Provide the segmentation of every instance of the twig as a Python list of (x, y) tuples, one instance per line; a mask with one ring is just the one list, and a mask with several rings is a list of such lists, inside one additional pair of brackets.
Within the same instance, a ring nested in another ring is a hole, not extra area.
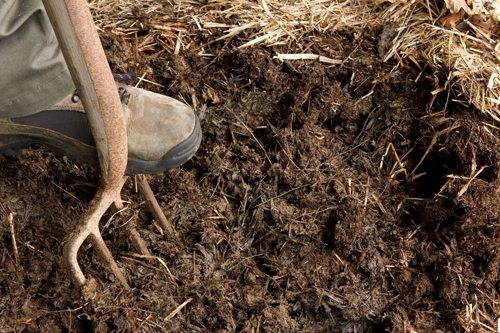
[[(147, 255), (143, 254), (130, 253), (129, 255), (135, 258), (139, 258), (148, 260), (150, 262), (154, 261), (158, 261), (165, 270), (168, 276), (176, 287), (180, 287), (179, 286), (177, 282), (177, 279), (172, 273), (168, 267), (167, 263), (160, 257), (151, 254)], [(148, 265), (144, 264), (146, 263), (140, 262), (147, 267), (157, 270), (161, 271), (161, 269)], [(124, 256), (123, 258), (126, 258), (130, 260), (134, 260), (136, 261), (138, 260), (128, 257)]]
[(166, 270), (173, 283), (178, 287), (178, 285), (176, 281), (176, 277), (172, 274), (166, 263), (163, 259), (159, 257), (155, 257)]
[(488, 167), (484, 166), (480, 168), (481, 169), (469, 177), (468, 181), (466, 183), (458, 193), (456, 197), (458, 199), (464, 194), (465, 194), (474, 180), (475, 179)]
[(175, 309), (166, 317), (165, 317), (164, 321), (168, 321), (178, 314), (183, 308), (193, 300), (194, 299), (190, 298), (180, 305)]
[(339, 65), (343, 63), (343, 60), (329, 58), (329, 57), (319, 55), (311, 53), (304, 53), (288, 54), (284, 54), (278, 53), (277, 55), (272, 58), (274, 59), (278, 59), (282, 61), (287, 60), (315, 60), (324, 63), (336, 65)]
[[(437, 142), (437, 141), (441, 136), (450, 132), (459, 127), (461, 127), (459, 125), (455, 125), (444, 129), (434, 134), (430, 144), (425, 152), (417, 164), (414, 168), (411, 173), (411, 175), (414, 175), (417, 170), (421, 165), (431, 151), (433, 147)], [(415, 177), (412, 178), (415, 179)]]
[(9, 224), (11, 236), (12, 244), (14, 255), (15, 262), (17, 267), (19, 266), (20, 258), (19, 260), (19, 255), (16, 238), (14, 224), (14, 219), (15, 213), (10, 212), (7, 220)]
[(246, 129), (251, 136), (256, 142), (262, 150), (269, 164), (271, 165), (273, 164), (268, 154), (267, 155), (267, 150), (265, 149), (261, 143), (254, 134), (253, 130), (246, 125), (236, 114), (236, 113), (231, 110), (230, 110), (235, 117), (239, 122), (242, 127)]

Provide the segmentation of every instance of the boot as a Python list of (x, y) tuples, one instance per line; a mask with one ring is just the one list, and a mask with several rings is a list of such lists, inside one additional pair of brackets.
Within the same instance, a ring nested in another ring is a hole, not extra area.
[[(127, 175), (160, 173), (164, 171), (181, 165), (190, 159), (198, 149), (201, 141), (201, 129), (199, 121), (193, 110), (188, 106), (170, 97), (147, 91), (139, 88), (118, 84), (128, 133), (128, 156)], [(23, 149), (41, 146), (47, 147), (57, 154), (67, 156), (76, 162), (82, 164), (99, 165), (97, 152), (91, 130), (83, 107), (77, 94), (71, 94), (51, 107), (34, 114), (24, 117), (4, 119), (0, 118), (0, 154), (17, 156)]]

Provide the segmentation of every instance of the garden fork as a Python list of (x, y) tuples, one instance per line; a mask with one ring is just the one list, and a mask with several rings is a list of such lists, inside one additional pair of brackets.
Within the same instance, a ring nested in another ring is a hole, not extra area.
[[(127, 140), (127, 132), (120, 99), (117, 88), (90, 11), (86, 0), (42, 0), (57, 37), (64, 56), (89, 120), (93, 135), (96, 143), (102, 176), (100, 187), (95, 197), (91, 202), (82, 220), (67, 240), (64, 251), (64, 258), (67, 264), (75, 284), (79, 286), (85, 285), (86, 279), (79, 265), (77, 258), (78, 252), (84, 241), (89, 238), (94, 246), (124, 287), (129, 288), (127, 279), (113, 258), (101, 235), (99, 228), (99, 221), (108, 209), (114, 204), (115, 208), (122, 207), (121, 191), (126, 179), (124, 175), (126, 169), (128, 153)], [(164, 216), (159, 216), (159, 220), (163, 220)], [(138, 233), (133, 235), (137, 239)]]

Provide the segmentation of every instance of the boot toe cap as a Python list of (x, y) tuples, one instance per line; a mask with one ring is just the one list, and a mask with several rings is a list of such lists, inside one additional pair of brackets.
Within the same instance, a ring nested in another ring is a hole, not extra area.
[(142, 162), (142, 172), (155, 173), (182, 164), (194, 155), (201, 141), (201, 131), (199, 121), (191, 107), (170, 97), (161, 95), (137, 88), (128, 88), (130, 93), (130, 99), (125, 111), (128, 124), (129, 168), (129, 173), (133, 173), (132, 164)]

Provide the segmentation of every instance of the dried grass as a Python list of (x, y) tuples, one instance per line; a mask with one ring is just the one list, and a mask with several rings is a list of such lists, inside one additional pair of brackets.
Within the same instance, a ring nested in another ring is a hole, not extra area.
[[(243, 48), (259, 45), (293, 45), (295, 50), (308, 37), (345, 28), (361, 29), (373, 21), (394, 25), (396, 33), (392, 45), (384, 60), (398, 59), (398, 65), (403, 61), (426, 62), (438, 73), (447, 73), (448, 80), (442, 90), (455, 86), (464, 100), (500, 122), (500, 70), (498, 64), (500, 56), (500, 46), (497, 35), (473, 24), (468, 17), (463, 17), (457, 29), (439, 25), (449, 13), (446, 8), (437, 8), (435, 2), (421, 0), (403, 1), (391, 0), (357, 1), (353, 0), (343, 1), (319, 0), (302, 1), (264, 0), (255, 1), (243, 0), (232, 1), (222, 0), (203, 1), (187, 0), (166, 1), (146, 0), (93, 0), (91, 4), (98, 26), (107, 32), (131, 39), (139, 36), (138, 52), (178, 52), (183, 48), (205, 56), (212, 43), (238, 37), (238, 47)], [(200, 33), (209, 36), (205, 43), (199, 43)]]
[(207, 43), (243, 35), (246, 40), (238, 46), (242, 48), (260, 44), (270, 45), (299, 43), (305, 35), (335, 30), (346, 27), (362, 26), (372, 19), (371, 13), (374, 5), (365, 1), (345, 1), (317, 0), (305, 1), (261, 0), (257, 1), (241, 0), (232, 1), (224, 0), (200, 1), (164, 1), (160, 2), (152, 0), (141, 1), (135, 0), (95, 0), (90, 2), (98, 25), (102, 28), (121, 35), (131, 35), (147, 27), (149, 34), (162, 39), (170, 48), (176, 44), (178, 33), (182, 33), (185, 47), (188, 48), (189, 41), (197, 36), (200, 31), (214, 36)]
[[(454, 16), (450, 15), (446, 8), (437, 8), (433, 2), (421, 0), (407, 1), (397, 1), (387, 8), (382, 15), (385, 21), (393, 23), (397, 32), (391, 49), (386, 55), (384, 60), (395, 58), (400, 61), (409, 60), (419, 63), (423, 61), (428, 64), (438, 73), (446, 74), (447, 79), (443, 87), (435, 87), (441, 90), (446, 90), (452, 86), (456, 86), (458, 94), (463, 96), (463, 100), (473, 105), (480, 110), (488, 114), (498, 122), (500, 118), (500, 68), (498, 64), (500, 57), (500, 46), (498, 36), (498, 22), (490, 22), (488, 28), (478, 26), (472, 22), (478, 17), (468, 17), (458, 14)], [(453, 24), (455, 28), (447, 27), (446, 21), (457, 20)], [(485, 13), (483, 19), (490, 19)]]
[[(396, 33), (392, 41), (392, 45), (384, 60), (396, 59), (399, 65), (405, 60), (421, 64), (423, 60), (439, 73), (445, 73), (448, 79), (442, 90), (454, 87), (461, 98), (500, 122), (500, 70), (498, 64), (500, 56), (500, 47), (498, 36), (475, 25), (468, 16), (448, 18), (450, 13), (446, 7), (438, 8), (435, 1), (421, 0), (404, 1), (400, 0), (349, 0), (343, 1), (321, 0), (296, 1), (274, 0), (212, 0), (208, 1), (192, 0), (170, 0), (165, 1), (149, 0), (91, 0), (91, 4), (98, 26), (107, 32), (138, 41), (138, 52), (158, 53), (166, 52), (175, 53), (186, 50), (202, 55), (210, 55), (211, 44), (218, 41), (228, 41), (237, 37), (236, 45), (241, 48), (259, 45), (273, 46), (277, 45), (292, 46), (294, 50), (301, 49), (306, 52), (303, 42), (311, 37), (346, 28), (360, 30), (374, 22), (393, 25)], [(451, 21), (458, 27), (451, 28), (442, 23)]]

